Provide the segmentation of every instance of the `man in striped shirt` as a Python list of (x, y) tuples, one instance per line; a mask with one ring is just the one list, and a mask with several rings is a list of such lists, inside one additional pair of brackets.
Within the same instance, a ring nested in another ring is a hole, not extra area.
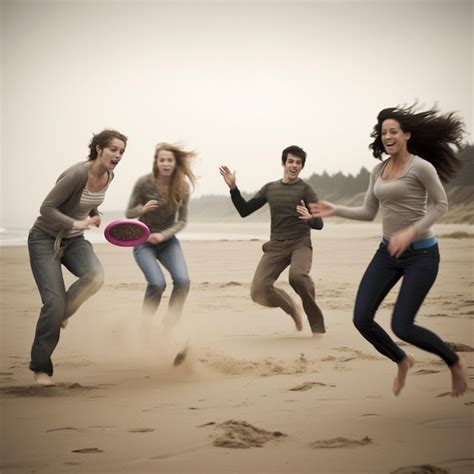
[(301, 298), (313, 335), (324, 333), (325, 327), (322, 313), (315, 300), (314, 283), (310, 275), (312, 256), (311, 229), (321, 230), (323, 226), (323, 219), (311, 215), (308, 210), (308, 204), (317, 202), (318, 198), (312, 186), (298, 177), (305, 164), (307, 154), (302, 148), (293, 145), (284, 149), (282, 154), (283, 178), (266, 184), (248, 201), (243, 198), (236, 184), (235, 173), (231, 172), (227, 166), (221, 166), (219, 170), (230, 190), (232, 202), (241, 216), (246, 217), (268, 203), (271, 211), (271, 239), (262, 246), (263, 255), (257, 267), (251, 286), (251, 296), (253, 301), (267, 307), (279, 307), (292, 317), (298, 331), (302, 331), (303, 325), (299, 308), (287, 292), (273, 285), (282, 272), (289, 266), (289, 283)]

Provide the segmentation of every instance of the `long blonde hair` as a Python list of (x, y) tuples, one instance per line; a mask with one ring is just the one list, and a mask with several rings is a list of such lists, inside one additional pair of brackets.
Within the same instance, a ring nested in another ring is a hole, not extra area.
[(156, 179), (159, 174), (157, 163), (157, 159), (158, 153), (162, 150), (164, 150), (172, 152), (176, 161), (176, 167), (172, 175), (169, 196), (170, 202), (177, 208), (181, 207), (190, 192), (190, 187), (194, 189), (196, 178), (191, 168), (191, 161), (198, 155), (193, 151), (188, 151), (177, 145), (163, 142), (156, 145), (153, 164), (153, 173)]

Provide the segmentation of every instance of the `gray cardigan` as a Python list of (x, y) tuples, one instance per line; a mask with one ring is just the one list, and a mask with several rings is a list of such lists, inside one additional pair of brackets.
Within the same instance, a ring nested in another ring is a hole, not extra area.
[[(73, 217), (79, 206), (81, 195), (87, 183), (88, 177), (88, 169), (87, 162), (81, 162), (73, 165), (64, 171), (57, 180), (55, 185), (45, 198), (40, 208), (40, 215), (35, 221), (34, 226), (54, 237), (61, 239), (64, 233), (72, 229), (74, 220)], [(98, 210), (95, 208), (90, 211), (90, 216), (99, 215)], [(110, 182), (113, 178), (113, 172), (111, 172)]]

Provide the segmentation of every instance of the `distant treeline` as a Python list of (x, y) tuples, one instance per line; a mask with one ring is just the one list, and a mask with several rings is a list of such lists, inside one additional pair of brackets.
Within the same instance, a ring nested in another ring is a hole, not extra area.
[[(326, 172), (319, 174), (314, 173), (305, 180), (314, 187), (320, 199), (348, 205), (359, 205), (362, 201), (369, 183), (370, 171), (363, 167), (356, 176), (340, 172), (330, 175)], [(460, 215), (459, 219), (447, 216), (447, 221), (456, 222), (474, 223), (473, 207), (474, 195), (474, 145), (469, 144), (459, 152), (458, 157), (463, 161), (463, 166), (458, 175), (446, 186), (451, 210), (456, 212)], [(191, 219), (202, 221), (235, 221), (241, 219), (232, 204), (229, 195), (207, 195), (191, 199), (189, 213)], [(268, 205), (264, 207), (245, 219), (253, 221), (263, 221), (269, 219)], [(243, 196), (247, 199), (253, 196), (257, 190), (251, 193), (241, 191)], [(462, 208), (462, 213), (456, 211), (457, 206)], [(377, 162), (374, 158), (374, 167)]]

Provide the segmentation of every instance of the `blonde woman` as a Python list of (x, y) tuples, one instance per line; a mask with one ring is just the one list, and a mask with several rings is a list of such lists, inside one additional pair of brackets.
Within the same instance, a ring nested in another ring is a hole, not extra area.
[(176, 234), (185, 227), (187, 219), (187, 207), (191, 188), (195, 183), (195, 178), (190, 165), (195, 156), (194, 152), (184, 150), (179, 146), (166, 143), (161, 143), (156, 146), (152, 172), (138, 179), (132, 192), (126, 214), (128, 218), (137, 218), (150, 228), (151, 234), (147, 242), (133, 248), (134, 258), (145, 276), (147, 284), (143, 305), (143, 314), (151, 317), (157, 310), (166, 287), (166, 282), (162, 267), (170, 273), (173, 285), (169, 303), (169, 317), (167, 323), (172, 326), (181, 315), (185, 300), (189, 291), (190, 282), (185, 258)]

